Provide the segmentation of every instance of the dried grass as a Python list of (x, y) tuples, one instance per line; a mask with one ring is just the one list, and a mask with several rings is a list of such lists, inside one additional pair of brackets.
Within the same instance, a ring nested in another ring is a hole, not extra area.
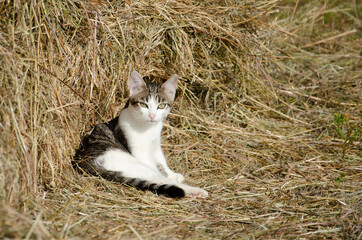
[[(0, 114), (0, 185), (0, 238), (25, 238), (176, 239), (322, 239), (361, 239), (361, 107), (361, 27), (360, 12), (362, 6), (354, 1), (295, 1), (137, 1), (15, 1), (5, 0), (0, 5), (0, 106), (2, 110)], [(173, 200), (121, 186), (96, 178), (86, 178), (73, 172), (70, 162), (81, 136), (95, 124), (113, 118), (125, 103), (127, 89), (125, 81), (134, 68), (144, 75), (161, 79), (178, 72), (181, 80), (177, 101), (165, 127), (163, 138), (165, 152), (173, 169), (187, 175), (187, 182), (207, 189), (212, 195), (207, 199), (189, 199)]]

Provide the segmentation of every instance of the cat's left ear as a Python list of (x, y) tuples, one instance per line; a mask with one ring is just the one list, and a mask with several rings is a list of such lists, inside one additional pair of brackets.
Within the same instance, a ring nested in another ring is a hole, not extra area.
[(179, 75), (175, 74), (169, 78), (162, 86), (162, 88), (168, 97), (173, 100), (174, 99), (177, 87), (178, 80), (178, 76)]

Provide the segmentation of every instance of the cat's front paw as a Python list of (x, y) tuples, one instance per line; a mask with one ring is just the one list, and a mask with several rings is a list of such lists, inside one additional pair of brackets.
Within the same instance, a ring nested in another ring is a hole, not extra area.
[(178, 173), (171, 173), (173, 174), (169, 174), (168, 177), (168, 178), (176, 181), (180, 183), (181, 183), (185, 180), (184, 179), (183, 175), (182, 175)]

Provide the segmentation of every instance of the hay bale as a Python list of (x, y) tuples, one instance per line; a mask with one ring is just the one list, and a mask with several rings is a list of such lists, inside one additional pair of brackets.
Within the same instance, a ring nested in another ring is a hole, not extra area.
[[(294, 238), (298, 236), (352, 238), (359, 233), (360, 187), (360, 135), (361, 123), (358, 106), (360, 85), (359, 56), (354, 47), (361, 43), (359, 39), (346, 39), (356, 32), (342, 27), (332, 36), (306, 34), (305, 28), (313, 29), (304, 21), (312, 19), (319, 27), (324, 24), (318, 19), (332, 13), (348, 21), (354, 15), (352, 3), (350, 15), (343, 15), (343, 9), (335, 6), (307, 3), (274, 7), (278, 1), (123, 1), (5, 1), (0, 4), (0, 107), (0, 154), (1, 238), (127, 238), (134, 237), (150, 239), (175, 238), (270, 238), (276, 236)], [(81, 136), (95, 124), (111, 119), (120, 111), (127, 97), (126, 80), (133, 69), (157, 82), (176, 72), (181, 78), (177, 101), (164, 130), (164, 148), (173, 169), (189, 175), (188, 180), (211, 191), (210, 199), (200, 200), (185, 199), (174, 201), (97, 179), (79, 176), (73, 172), (70, 162)], [(317, 47), (338, 39), (342, 40), (331, 46)], [(278, 22), (271, 21), (272, 17), (282, 17)], [(355, 19), (351, 26), (358, 26), (359, 20)], [(344, 115), (331, 115), (342, 110)], [(274, 8), (283, 12), (276, 14)]]

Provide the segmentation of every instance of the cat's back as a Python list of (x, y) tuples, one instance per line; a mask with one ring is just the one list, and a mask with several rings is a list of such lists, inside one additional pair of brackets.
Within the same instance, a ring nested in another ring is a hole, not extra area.
[(91, 133), (84, 136), (82, 140), (79, 148), (76, 153), (74, 160), (92, 160), (99, 156), (109, 149), (120, 149), (128, 152), (127, 142), (125, 138), (124, 134), (122, 130), (118, 125), (118, 117), (117, 117), (106, 123), (97, 124), (93, 129)]

